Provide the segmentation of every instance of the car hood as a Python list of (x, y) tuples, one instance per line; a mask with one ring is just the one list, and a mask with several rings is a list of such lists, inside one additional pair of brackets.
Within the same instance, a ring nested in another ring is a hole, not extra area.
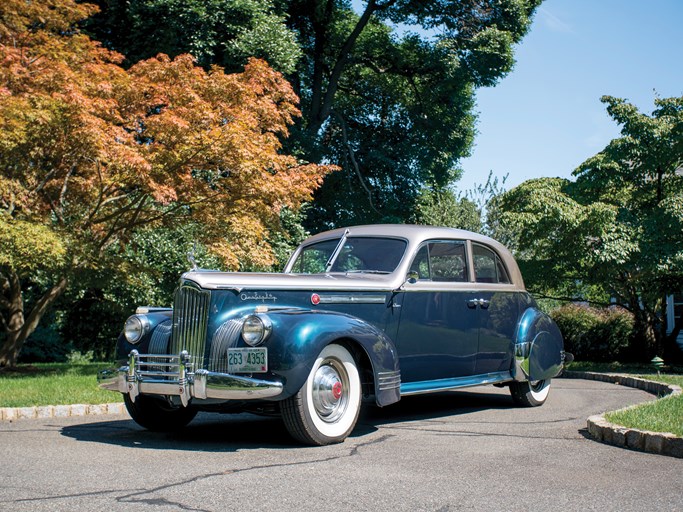
[(191, 271), (182, 275), (182, 280), (191, 281), (205, 289), (228, 289), (240, 292), (244, 290), (308, 290), (319, 291), (323, 290), (392, 291), (399, 287), (404, 281), (392, 274), (352, 273), (334, 273), (310, 275), (299, 274), (267, 273), (220, 272), (208, 271)]

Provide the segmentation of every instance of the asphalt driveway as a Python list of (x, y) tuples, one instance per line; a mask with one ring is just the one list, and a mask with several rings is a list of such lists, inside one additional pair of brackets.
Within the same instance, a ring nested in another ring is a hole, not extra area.
[(0, 423), (0, 510), (23, 511), (137, 510), (256, 511), (369, 511), (544, 510), (683, 511), (683, 460), (631, 451), (596, 443), (585, 436), (586, 417), (653, 398), (648, 393), (616, 385), (585, 380), (557, 379), (545, 406), (526, 410), (514, 407), (507, 390), (487, 387), (435, 395), (409, 397), (385, 409), (370, 408), (365, 411), (354, 434), (343, 444), (319, 448), (301, 447), (291, 441), (279, 419), (247, 415), (201, 415), (181, 434), (160, 434), (143, 431), (126, 416), (59, 418)]

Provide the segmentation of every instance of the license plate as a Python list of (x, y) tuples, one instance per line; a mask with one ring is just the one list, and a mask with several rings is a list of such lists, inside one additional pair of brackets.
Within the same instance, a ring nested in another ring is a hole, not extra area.
[(228, 348), (228, 373), (262, 373), (268, 371), (268, 367), (267, 348)]

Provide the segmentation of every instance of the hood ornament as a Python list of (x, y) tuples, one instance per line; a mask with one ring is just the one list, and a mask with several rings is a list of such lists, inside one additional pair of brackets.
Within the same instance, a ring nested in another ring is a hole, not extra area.
[(187, 254), (187, 259), (191, 266), (190, 271), (194, 272), (199, 270), (195, 257), (196, 247), (196, 243), (195, 243)]

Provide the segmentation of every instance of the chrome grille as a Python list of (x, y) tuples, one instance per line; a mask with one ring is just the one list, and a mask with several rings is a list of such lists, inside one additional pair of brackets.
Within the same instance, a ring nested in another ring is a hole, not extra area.
[(174, 299), (173, 320), (173, 330), (171, 340), (171, 353), (177, 355), (184, 350), (188, 352), (193, 369), (204, 368), (204, 360), (210, 297), (210, 292), (198, 288), (190, 284), (183, 284), (176, 291)]
[(221, 325), (214, 334), (212, 339), (209, 359), (208, 364), (208, 369), (212, 371), (228, 373), (228, 361), (227, 356), (228, 348), (235, 346), (240, 335), (244, 321), (232, 319)]
[[(159, 324), (153, 332), (149, 347), (150, 354), (169, 354), (169, 346), (172, 330), (172, 320), (169, 319)], [(157, 366), (149, 366), (150, 371), (156, 371), (163, 372), (170, 371), (168, 367), (164, 366)]]
[(149, 352), (152, 354), (168, 354), (168, 345), (172, 329), (172, 320), (167, 320), (158, 325), (153, 332), (149, 347)]

